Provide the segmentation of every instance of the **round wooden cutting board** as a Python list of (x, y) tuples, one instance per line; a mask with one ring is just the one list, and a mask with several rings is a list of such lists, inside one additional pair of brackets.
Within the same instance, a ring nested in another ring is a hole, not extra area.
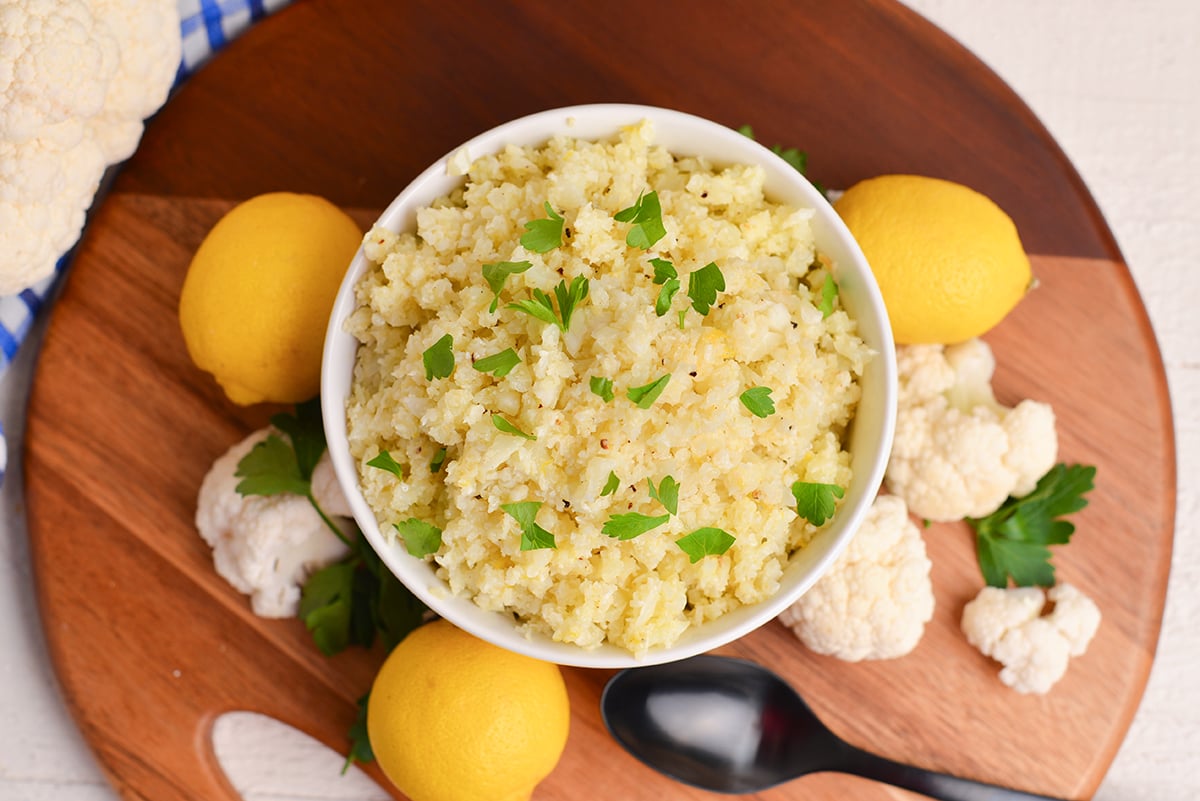
[[(163, 800), (236, 798), (212, 756), (210, 725), (225, 710), (259, 710), (345, 752), (345, 732), (383, 654), (357, 651), (322, 658), (299, 622), (259, 620), (219, 576), (192, 523), (198, 484), (215, 457), (274, 410), (235, 407), (188, 360), (175, 317), (178, 292), (191, 255), (210, 225), (232, 204), (260, 192), (282, 189), (318, 193), (351, 210), (365, 227), (417, 172), (459, 143), (500, 122), (535, 110), (598, 100), (673, 106), (735, 127), (750, 123), (762, 142), (806, 149), (813, 178), (836, 188), (887, 171), (923, 173), (967, 183), (995, 199), (1017, 222), (1041, 285), (988, 339), (998, 356), (997, 393), (1004, 403), (1031, 396), (1055, 405), (1063, 460), (1098, 465), (1098, 484), (1072, 543), (1056, 553), (1059, 575), (1097, 600), (1105, 618), (1090, 649), (1047, 696), (1022, 697), (998, 682), (998, 665), (974, 652), (957, 629), (962, 607), (982, 586), (969, 531), (960, 524), (925, 529), (938, 607), (920, 647), (901, 660), (850, 664), (810, 654), (777, 622), (724, 650), (768, 664), (789, 677), (833, 729), (857, 745), (897, 760), (1050, 795), (1084, 799), (1094, 792), (1117, 749), (1143, 691), (1160, 624), (1173, 532), (1175, 478), (1172, 429), (1163, 368), (1144, 309), (1110, 233), (1071, 165), (1024, 105), (972, 56), (912, 12), (886, 0), (778, 0), (756, 3), (465, 3), (304, 0), (255, 27), (188, 82), (149, 126), (143, 144), (93, 218), (46, 335), (30, 400), (26, 460), (30, 531), (44, 628), (65, 700), (114, 785), (125, 798)], [(539, 801), (605, 796), (624, 799), (705, 798), (711, 795), (672, 783), (634, 761), (609, 739), (598, 717), (598, 697), (609, 672), (568, 669), (574, 723), (562, 763), (534, 794)], [(762, 799), (895, 799), (905, 794), (845, 776), (823, 773), (760, 794)]]

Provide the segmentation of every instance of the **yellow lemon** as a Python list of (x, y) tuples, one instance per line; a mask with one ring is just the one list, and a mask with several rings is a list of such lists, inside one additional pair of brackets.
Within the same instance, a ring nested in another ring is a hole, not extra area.
[(473, 637), (445, 621), (435, 621), (409, 634), (389, 655), (373, 683), (368, 704), (367, 730), (376, 759), (384, 774), (412, 801), (527, 801), (536, 785), (556, 766), (566, 743), (570, 714), (566, 688), (558, 666), (510, 652)]
[(189, 354), (197, 366), (213, 375), (233, 402), (244, 405), (262, 402), (297, 403), (319, 394), (321, 357), (326, 326), (339, 285), (362, 239), (362, 232), (351, 218), (327, 200), (311, 195), (280, 192), (257, 196), (235, 206), (208, 233), (192, 259), (181, 292), (179, 311), (181, 328)]
[(854, 184), (834, 205), (861, 247), (879, 284), (897, 344), (939, 343), (952, 344), (981, 335), (999, 323), (1028, 291), (1032, 280), (1031, 267), (1012, 219), (987, 197), (963, 185), (939, 179), (908, 175), (884, 175)]

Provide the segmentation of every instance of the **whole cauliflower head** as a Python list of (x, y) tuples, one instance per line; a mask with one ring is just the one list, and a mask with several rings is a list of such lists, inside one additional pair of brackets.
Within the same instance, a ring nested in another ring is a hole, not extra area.
[[(1044, 694), (1065, 675), (1070, 657), (1084, 654), (1100, 623), (1101, 614), (1096, 604), (1072, 585), (1061, 582), (1046, 593), (1039, 587), (1006, 588), (986, 587), (964, 608), (961, 627), (969, 642), (984, 654), (1004, 664), (999, 676), (1002, 682), (1021, 693)], [(1047, 600), (1053, 604), (1053, 610), (1043, 615)]]
[(104, 152), (109, 163), (121, 162), (132, 155), (141, 137), (144, 119), (152, 115), (165, 101), (172, 85), (181, 59), (182, 46), (178, 5), (175, 0), (91, 0), (97, 15), (108, 27), (120, 45), (120, 55), (114, 75), (108, 84), (103, 107), (92, 119), (93, 136)]
[(110, 82), (117, 71), (121, 51), (118, 40), (108, 25), (95, 14), (89, 3), (79, 0), (0, 0), (0, 101), (0, 133), (6, 141), (19, 142), (38, 137), (44, 128), (66, 121), (90, 118), (102, 110)]
[[(269, 428), (251, 434), (216, 460), (201, 485), (195, 521), (201, 537), (212, 547), (216, 571), (240, 592), (250, 595), (253, 612), (261, 617), (288, 617), (296, 615), (303, 583), (312, 572), (341, 558), (348, 552), (347, 546), (330, 531), (307, 498), (298, 495), (244, 496), (235, 491), (240, 479), (235, 476), (238, 463), (253, 447), (275, 431)], [(334, 479), (327, 452), (313, 471), (312, 484), (314, 497), (328, 515), (349, 516), (348, 504)]]
[(56, 260), (76, 242), (106, 167), (130, 156), (142, 134), (142, 121), (163, 104), (178, 69), (182, 49), (176, 0), (0, 0), (0, 294), (12, 294), (51, 275)]
[(83, 226), (87, 210), (98, 188), (106, 166), (103, 153), (95, 142), (82, 134), (82, 126), (70, 121), (55, 125), (56, 134), (15, 144), (0, 140), (0, 251), (5, 267), (0, 269), (0, 294), (8, 294), (35, 283), (48, 274), (58, 256), (70, 249)]
[(973, 339), (957, 345), (916, 345), (897, 348), (899, 390), (895, 439), (885, 478), (888, 490), (904, 499), (912, 513), (930, 521), (954, 521), (969, 517), (983, 517), (995, 511), (1010, 495), (1019, 497), (1033, 491), (1038, 480), (1056, 464), (1058, 446), (1053, 409), (1045, 403), (1025, 399), (1011, 409), (997, 403), (990, 384), (996, 363), (991, 350), (982, 340)]
[(910, 519), (904, 501), (895, 496), (883, 495), (877, 497), (855, 536), (833, 566), (809, 591), (778, 617), (810, 650), (848, 661), (897, 658), (911, 652), (922, 637), (926, 623), (933, 617), (934, 599), (930, 574), (931, 566), (920, 531)]

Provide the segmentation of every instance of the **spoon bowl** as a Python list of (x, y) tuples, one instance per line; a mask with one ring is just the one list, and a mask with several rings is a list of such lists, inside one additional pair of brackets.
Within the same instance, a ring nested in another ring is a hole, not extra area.
[(833, 771), (857, 775), (946, 801), (1057, 801), (1051, 798), (956, 777), (894, 762), (849, 745), (826, 727), (791, 686), (774, 673), (754, 663), (736, 658), (705, 655), (676, 662), (621, 671), (608, 682), (602, 695), (601, 710), (606, 727), (621, 746), (648, 766), (682, 783), (721, 793), (738, 794), (760, 791), (812, 772)]

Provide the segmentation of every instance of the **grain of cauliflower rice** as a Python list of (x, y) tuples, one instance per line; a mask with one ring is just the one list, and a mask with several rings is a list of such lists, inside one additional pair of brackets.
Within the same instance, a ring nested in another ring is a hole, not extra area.
[[(807, 543), (818, 529), (797, 515), (789, 487), (798, 480), (848, 486), (852, 469), (842, 440), (860, 397), (859, 378), (872, 353), (837, 300), (827, 318), (819, 307), (827, 269), (814, 251), (810, 211), (765, 201), (760, 166), (715, 167), (704, 159), (674, 156), (654, 143), (649, 121), (623, 128), (613, 141), (589, 142), (561, 136), (533, 149), (513, 146), (470, 163), (464, 188), (418, 212), (415, 234), (373, 229), (363, 241), (370, 267), (357, 288), (358, 307), (346, 325), (360, 343), (347, 410), (349, 438), (365, 497), (388, 537), (397, 537), (393, 524), (413, 517), (443, 529), (441, 547), (430, 557), (453, 593), (470, 597), (481, 607), (513, 614), (523, 629), (589, 649), (608, 641), (638, 654), (674, 643), (688, 627), (774, 595), (790, 555)], [(581, 275), (591, 288), (564, 331), (506, 305)], [(623, 513), (666, 514), (646, 488), (669, 475), (679, 482), (678, 511), (663, 526), (622, 541), (600, 533), (609, 516)], [(657, 191), (666, 235), (646, 251), (625, 244), (631, 224), (613, 215)], [(526, 222), (547, 217), (545, 202), (565, 218), (561, 247), (537, 254), (519, 244)], [(537, 523), (554, 535), (556, 547), (522, 551), (522, 529), (501, 505), (537, 500)], [(716, 261), (727, 285), (705, 316), (690, 305), (688, 274)], [(737, 538), (725, 553), (692, 561), (675, 541), (705, 526), (720, 528)], [(668, 312), (658, 317), (652, 257), (672, 261), (682, 286)], [(456, 366), (448, 378), (427, 379), (423, 354), (448, 333)], [(528, 271), (508, 276), (495, 312), (482, 264), (529, 261)], [(501, 379), (471, 368), (474, 361), (513, 348), (522, 361)], [(739, 395), (754, 386), (770, 387), (776, 412), (763, 419), (750, 413)], [(644, 410), (625, 394), (669, 373), (662, 396)], [(366, 464), (384, 449), (407, 468), (402, 478)], [(615, 396), (609, 403), (589, 389), (592, 376), (612, 379)], [(502, 432), (492, 422), (496, 413), (536, 440)], [(444, 447), (445, 466), (433, 473), (430, 460)], [(616, 493), (602, 494), (611, 473), (621, 480)]]

